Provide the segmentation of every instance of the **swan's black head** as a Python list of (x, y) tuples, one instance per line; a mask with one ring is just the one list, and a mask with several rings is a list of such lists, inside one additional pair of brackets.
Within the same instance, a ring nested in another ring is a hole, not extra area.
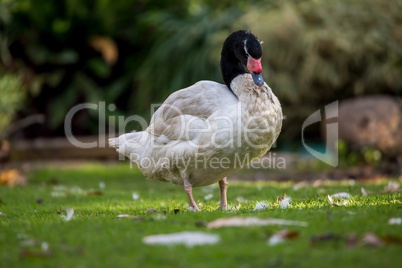
[(232, 80), (237, 76), (246, 73), (246, 68), (252, 75), (254, 83), (259, 86), (263, 85), (264, 81), (262, 77), (262, 64), (261, 66), (262, 48), (260, 42), (250, 31), (240, 30), (230, 34), (223, 44), (221, 55), (221, 69), (224, 81), (229, 88)]

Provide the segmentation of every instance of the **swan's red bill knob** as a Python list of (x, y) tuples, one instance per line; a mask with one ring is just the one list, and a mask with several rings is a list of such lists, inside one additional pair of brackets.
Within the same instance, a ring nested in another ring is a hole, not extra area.
[(249, 57), (247, 61), (247, 68), (251, 74), (254, 82), (256, 85), (261, 86), (265, 83), (264, 82), (262, 75), (262, 71), (263, 71), (261, 63), (261, 59), (257, 59), (257, 60), (251, 57)]

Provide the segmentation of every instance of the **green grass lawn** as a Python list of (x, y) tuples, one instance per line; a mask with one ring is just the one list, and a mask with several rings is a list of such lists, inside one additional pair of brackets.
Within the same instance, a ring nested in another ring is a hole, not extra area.
[[(388, 225), (388, 219), (402, 217), (402, 193), (382, 193), (389, 180), (360, 183), (340, 182), (323, 184), (319, 186), (306, 186), (296, 190), (291, 183), (259, 182), (229, 182), (228, 199), (231, 210), (227, 212), (217, 211), (219, 204), (219, 188), (215, 186), (194, 189), (194, 195), (203, 212), (197, 213), (187, 211), (187, 198), (182, 188), (169, 184), (148, 181), (136, 170), (130, 169), (127, 164), (114, 166), (89, 165), (77, 168), (41, 169), (27, 174), (29, 180), (27, 185), (10, 188), (4, 186), (0, 188), (0, 267), (179, 267), (402, 267), (402, 225)], [(182, 231), (198, 231), (220, 235), (220, 242), (214, 245), (187, 247), (182, 245), (168, 246), (145, 245), (141, 240), (147, 235), (172, 233)], [(220, 218), (234, 216), (243, 217), (276, 218), (309, 222), (307, 227), (287, 226), (227, 227), (209, 230), (203, 223)], [(268, 244), (269, 237), (274, 233), (284, 229), (297, 232), (297, 237), (274, 246)], [(378, 247), (365, 245), (361, 239), (369, 231), (380, 237), (391, 237), (395, 241)], [(331, 206), (326, 195), (346, 191), (352, 196), (345, 205)], [(285, 194), (293, 198), (287, 209), (279, 208), (277, 198)], [(264, 201), (270, 205), (267, 210), (253, 211), (257, 201)], [(62, 217), (67, 208), (74, 208), (75, 214), (69, 222)], [(346, 240), (354, 232), (357, 236), (356, 245), (352, 246)], [(362, 185), (371, 195), (361, 196)], [(116, 218), (121, 214), (130, 214), (131, 218)], [(203, 200), (209, 193), (214, 196), (208, 200)], [(316, 242), (312, 242), (313, 237), (319, 237)], [(133, 197), (133, 192), (138, 196), (137, 201)]]

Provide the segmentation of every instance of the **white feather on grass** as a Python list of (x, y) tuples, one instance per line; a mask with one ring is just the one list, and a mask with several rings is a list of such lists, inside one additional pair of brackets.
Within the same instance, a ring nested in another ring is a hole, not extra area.
[(366, 190), (362, 187), (361, 188), (361, 193), (363, 196), (367, 196), (368, 194)]
[(138, 193), (134, 192), (133, 194), (132, 192), (132, 196), (133, 200), (137, 200), (141, 197), (140, 196)]
[(211, 200), (209, 199), (213, 198), (213, 194), (211, 193), (209, 194), (208, 194), (204, 196), (204, 200)]
[(143, 238), (143, 242), (148, 245), (170, 245), (183, 244), (188, 247), (203, 245), (209, 245), (218, 243), (220, 241), (220, 237), (218, 235), (201, 232), (178, 232), (180, 233), (162, 234), (147, 236)]
[(309, 224), (307, 222), (299, 221), (286, 220), (282, 219), (267, 218), (245, 217), (231, 217), (227, 218), (220, 218), (208, 223), (207, 227), (211, 229), (225, 227), (234, 227), (255, 226), (259, 226), (276, 225), (283, 226), (290, 225), (297, 226), (301, 226), (305, 227)]
[(333, 194), (330, 196), (333, 198), (340, 198), (347, 199), (351, 198), (351, 195), (348, 193), (344, 192), (341, 192)]
[(279, 206), (283, 209), (284, 209), (288, 208), (290, 203), (292, 200), (292, 198), (288, 196), (287, 196), (283, 198), (280, 202)]
[(268, 209), (269, 208), (269, 204), (265, 202), (257, 202), (257, 203), (254, 208), (253, 210), (255, 211), (264, 210)]
[(402, 218), (390, 218), (388, 222), (388, 224), (393, 225), (401, 225), (402, 223)]
[(74, 209), (72, 208), (68, 208), (65, 210), (66, 214), (67, 215), (62, 215), (60, 216), (66, 220), (66, 221), (70, 221), (72, 218), (74, 214)]

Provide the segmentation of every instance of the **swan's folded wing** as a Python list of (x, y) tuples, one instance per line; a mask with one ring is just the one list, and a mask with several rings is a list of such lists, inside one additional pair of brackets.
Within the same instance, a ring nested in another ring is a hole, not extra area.
[(170, 140), (193, 140), (198, 133), (208, 128), (208, 124), (207, 120), (214, 114), (224, 111), (224, 108), (237, 103), (237, 98), (225, 85), (210, 81), (201, 81), (189, 87), (172, 93), (155, 113), (152, 117), (150, 126), (147, 130), (156, 136), (163, 136)]

